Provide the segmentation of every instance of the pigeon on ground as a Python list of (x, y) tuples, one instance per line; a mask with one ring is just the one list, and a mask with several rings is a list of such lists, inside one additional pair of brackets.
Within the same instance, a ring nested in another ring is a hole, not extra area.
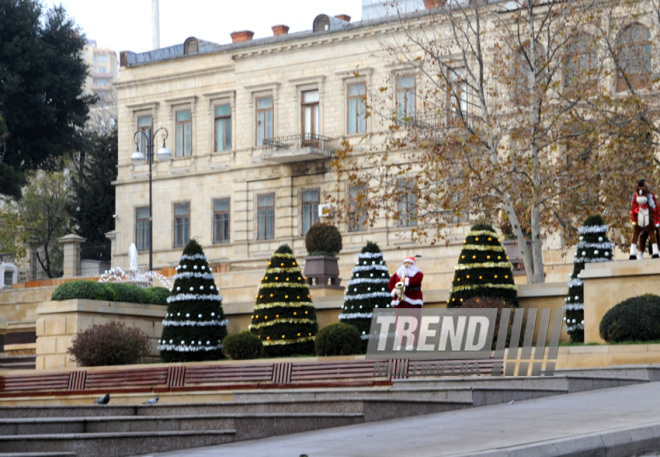
[(105, 394), (105, 395), (95, 400), (95, 403), (98, 404), (105, 405), (109, 403), (110, 399), (110, 394)]
[(147, 400), (148, 401), (143, 402), (143, 404), (154, 404), (158, 403), (159, 399), (158, 395), (157, 397), (152, 398)]

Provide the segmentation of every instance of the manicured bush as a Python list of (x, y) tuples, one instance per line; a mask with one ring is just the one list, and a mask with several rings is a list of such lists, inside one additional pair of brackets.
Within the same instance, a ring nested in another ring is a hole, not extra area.
[(167, 306), (167, 299), (170, 295), (170, 291), (164, 287), (150, 287), (145, 289), (146, 299), (146, 303)]
[(257, 335), (248, 330), (235, 334), (229, 335), (224, 338), (222, 343), (223, 345), (222, 351), (225, 356), (233, 360), (241, 360), (261, 358), (264, 356), (264, 347), (262, 342)]
[(101, 325), (96, 324), (75, 336), (68, 351), (81, 366), (103, 366), (132, 364), (136, 363), (149, 354), (150, 350), (149, 338), (142, 330), (135, 328), (128, 328), (122, 323), (111, 322)]
[(118, 282), (108, 282), (103, 285), (112, 293), (113, 301), (143, 304), (148, 303), (145, 289), (135, 285)]
[(630, 298), (618, 304), (608, 311), (601, 321), (599, 329), (601, 337), (607, 342), (640, 341), (660, 340), (660, 296), (651, 294), (644, 295)]
[(77, 280), (64, 283), (55, 289), (50, 299), (58, 301), (73, 299), (109, 300), (113, 300), (113, 293), (104, 287), (104, 284), (92, 281)]
[(306, 249), (310, 255), (326, 255), (334, 257), (340, 252), (343, 246), (342, 243), (342, 237), (337, 227), (329, 223), (319, 222), (310, 227), (308, 231), (305, 240)]
[(362, 342), (359, 331), (353, 326), (345, 323), (334, 323), (323, 328), (318, 332), (315, 343), (316, 354), (320, 356), (352, 355), (361, 353), (361, 346)]

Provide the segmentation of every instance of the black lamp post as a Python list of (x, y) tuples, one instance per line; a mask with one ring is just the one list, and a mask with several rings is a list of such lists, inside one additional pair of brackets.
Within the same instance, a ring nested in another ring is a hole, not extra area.
[[(159, 161), (169, 161), (171, 158), (171, 151), (165, 145), (165, 141), (168, 136), (168, 132), (166, 128), (160, 127), (150, 135), (144, 130), (139, 130), (134, 133), (134, 141), (136, 145), (136, 150), (131, 157), (131, 162), (135, 165), (141, 165), (147, 162), (149, 166), (148, 176), (149, 178), (149, 226), (148, 230), (149, 252), (149, 274), (151, 281), (153, 278), (153, 214), (152, 191), (152, 165), (154, 161), (154, 143), (158, 132), (163, 130), (163, 146), (158, 150), (157, 155)], [(138, 149), (142, 139), (146, 139), (146, 155)]]

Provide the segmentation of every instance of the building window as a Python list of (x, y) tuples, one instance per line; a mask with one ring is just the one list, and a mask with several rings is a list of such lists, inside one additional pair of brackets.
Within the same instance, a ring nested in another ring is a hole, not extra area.
[(188, 243), (190, 230), (190, 203), (188, 202), (174, 203), (174, 238), (173, 247), (182, 247)]
[(414, 75), (406, 75), (396, 77), (396, 105), (397, 123), (403, 123), (410, 122), (415, 117), (415, 79)]
[(302, 91), (302, 120), (303, 146), (318, 146), (319, 124), (319, 90)]
[(651, 54), (652, 50), (650, 40), (650, 34), (648, 28), (640, 24), (632, 24), (621, 31), (617, 39), (617, 53), (618, 67), (616, 88), (618, 92), (625, 91), (630, 88), (635, 89), (646, 87), (651, 83)]
[(349, 213), (348, 230), (349, 232), (364, 231), (367, 227), (367, 213), (362, 207), (364, 204), (364, 200), (366, 197), (366, 186), (351, 186), (349, 190)]
[(583, 33), (576, 36), (570, 43), (567, 49), (567, 54), (565, 60), (565, 78), (564, 83), (565, 89), (571, 91), (585, 91), (593, 92), (596, 82), (596, 72), (598, 64), (597, 57), (594, 46), (595, 46), (594, 37), (587, 33)]
[(449, 78), (448, 97), (448, 110), (447, 115), (449, 124), (453, 124), (462, 118), (466, 118), (468, 113), (468, 88), (466, 78), (466, 72), (464, 68), (450, 70)]
[(318, 222), (318, 208), (320, 201), (320, 193), (319, 189), (307, 189), (302, 191), (302, 235), (305, 236), (311, 226)]
[(264, 140), (273, 138), (273, 100), (272, 96), (268, 96), (264, 97), (260, 97), (256, 98), (256, 145), (259, 146), (263, 145)]
[(275, 222), (274, 205), (275, 197), (273, 193), (268, 194), (262, 194), (257, 197), (257, 240), (265, 240), (274, 239), (274, 226)]
[(217, 152), (231, 150), (232, 145), (231, 138), (232, 137), (231, 130), (231, 108), (229, 104), (223, 104), (221, 105), (216, 105), (214, 109), (215, 121), (215, 151)]
[(230, 223), (230, 198), (213, 199), (213, 243), (216, 244), (229, 243), (230, 239), (229, 233)]
[(143, 115), (137, 117), (137, 130), (141, 132), (139, 135), (139, 151), (143, 153), (148, 160), (147, 154), (153, 151), (148, 151), (148, 145), (151, 138), (152, 132), (152, 115)]
[(402, 178), (397, 181), (397, 213), (396, 226), (401, 228), (414, 226), (416, 218), (416, 195), (414, 191), (414, 181), (408, 179)]
[(180, 110), (175, 112), (176, 122), (176, 147), (175, 156), (177, 157), (190, 156), (192, 152), (192, 124), (191, 111), (187, 109), (185, 110)]
[(107, 55), (103, 54), (99, 54), (98, 57), (98, 62), (101, 63), (106, 63), (107, 61)]
[(347, 130), (349, 134), (361, 133), (366, 132), (366, 83), (354, 83), (348, 85), (348, 96), (347, 100), (348, 114), (348, 121)]
[(149, 207), (141, 207), (136, 209), (136, 247), (138, 251), (144, 251), (149, 250), (150, 245), (149, 234), (150, 218), (150, 214)]

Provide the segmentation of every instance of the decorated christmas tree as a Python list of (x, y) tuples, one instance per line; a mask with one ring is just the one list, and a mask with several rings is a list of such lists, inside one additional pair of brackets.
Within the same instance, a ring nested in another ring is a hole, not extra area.
[(357, 328), (362, 338), (362, 349), (364, 353), (367, 347), (373, 309), (389, 307), (392, 298), (388, 290), (389, 273), (381, 251), (376, 243), (368, 242), (358, 255), (356, 265), (352, 271), (351, 277), (346, 288), (343, 308), (339, 317), (340, 321), (351, 325)]
[(272, 256), (260, 285), (256, 298), (256, 302), (251, 320), (250, 330), (258, 335), (262, 341), (267, 357), (273, 357), (299, 355), (311, 355), (315, 354), (314, 341), (318, 328), (315, 309), (311, 299), (309, 287), (290, 247), (285, 244), (278, 248)]
[(216, 360), (222, 358), (222, 340), (227, 334), (227, 324), (222, 307), (222, 299), (215, 284), (214, 276), (208, 265), (206, 258), (199, 243), (193, 239), (185, 247), (176, 270), (173, 287), (167, 301), (168, 305), (166, 318), (163, 322), (163, 331), (158, 347), (164, 362), (174, 362)]
[(514, 307), (518, 307), (517, 288), (513, 281), (512, 265), (508, 260), (505, 250), (492, 226), (485, 224), (478, 224), (472, 227), (466, 238), (458, 260), (448, 302), (448, 307), (461, 307), (462, 301), (475, 297), (485, 297), (503, 300)]
[(597, 215), (588, 217), (582, 226), (578, 230), (580, 236), (575, 255), (573, 272), (568, 276), (570, 277), (568, 294), (564, 308), (566, 312), (564, 320), (572, 342), (584, 342), (584, 281), (579, 278), (579, 274), (585, 267), (586, 263), (612, 261), (614, 243), (610, 242), (607, 236), (608, 227), (601, 216)]

